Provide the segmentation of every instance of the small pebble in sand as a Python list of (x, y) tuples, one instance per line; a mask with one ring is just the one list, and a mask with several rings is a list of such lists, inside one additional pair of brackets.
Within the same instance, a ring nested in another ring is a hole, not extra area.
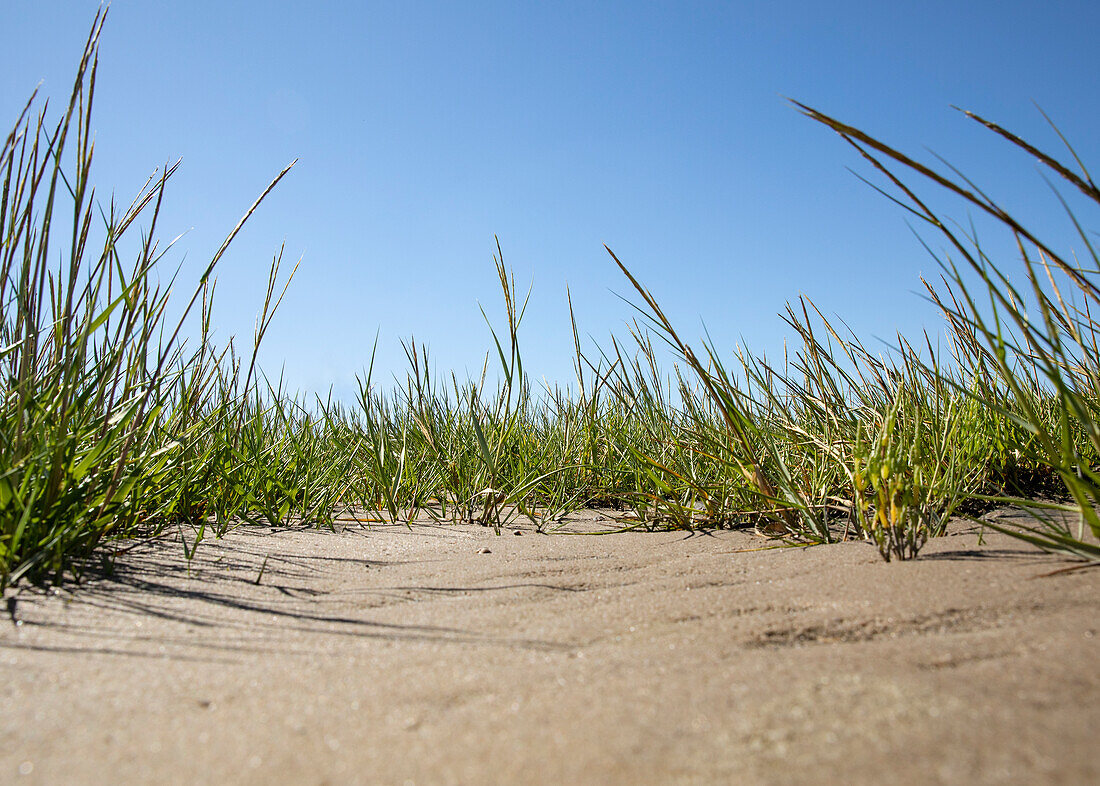
[(476, 552), (479, 554), (487, 554), (492, 553), (490, 549), (487, 547), (482, 547)]

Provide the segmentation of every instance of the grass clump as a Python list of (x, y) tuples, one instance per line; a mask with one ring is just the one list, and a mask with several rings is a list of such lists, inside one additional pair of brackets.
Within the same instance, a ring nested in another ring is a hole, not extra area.
[[(0, 588), (22, 577), (55, 578), (106, 539), (187, 526), (196, 543), (210, 522), (222, 530), (238, 516), (257, 510), (274, 519), (285, 519), (292, 512), (324, 518), (331, 516), (333, 478), (317, 479), (316, 467), (333, 465), (332, 446), (325, 441), (326, 464), (301, 459), (321, 436), (283, 395), (262, 395), (253, 374), (255, 355), (245, 375), (231, 344), (220, 352), (209, 340), (215, 269), (242, 225), (289, 168), (276, 177), (214, 255), (177, 318), (169, 318), (171, 285), (160, 285), (156, 268), (168, 249), (156, 240), (157, 217), (174, 165), (157, 171), (128, 206), (98, 202), (90, 177), (94, 151), (90, 124), (104, 12), (98, 13), (91, 29), (62, 118), (50, 126), (45, 105), (36, 112), (34, 94), (0, 147), (0, 368), (4, 378), (0, 407)], [(278, 258), (255, 340), (257, 346), (273, 310)], [(190, 315), (197, 317), (199, 336), (193, 347), (181, 338)]]
[[(933, 229), (948, 242), (949, 252), (938, 258), (944, 271), (941, 290), (926, 284), (931, 298), (944, 312), (955, 344), (958, 375), (950, 382), (985, 410), (986, 419), (997, 432), (994, 440), (1003, 474), (1020, 461), (1058, 479), (1075, 504), (1059, 509), (1077, 513), (1077, 527), (1043, 513), (1053, 508), (1016, 495), (998, 499), (1022, 506), (1039, 515), (1039, 526), (1007, 530), (1042, 548), (1094, 561), (1100, 558), (1100, 519), (1095, 508), (1100, 500), (1100, 353), (1094, 309), (1100, 301), (1100, 255), (1078, 216), (1063, 196), (1055, 192), (1076, 232), (1081, 252), (1071, 256), (1045, 240), (955, 170), (948, 176), (917, 162), (880, 141), (800, 103), (805, 114), (836, 131), (892, 183), (911, 214)], [(1023, 267), (1023, 286), (1015, 285), (1007, 269), (990, 258), (975, 235), (956, 230), (911, 189), (891, 167), (896, 167), (930, 181), (994, 220), (1012, 239)], [(1089, 208), (1100, 206), (1100, 193), (1082, 160), (1051, 122), (1074, 164), (1062, 163), (1006, 129), (969, 111), (966, 115), (1033, 158), (1080, 194)], [(1013, 484), (1015, 492), (1028, 492), (1025, 484)], [(967, 270), (979, 283), (968, 283)]]

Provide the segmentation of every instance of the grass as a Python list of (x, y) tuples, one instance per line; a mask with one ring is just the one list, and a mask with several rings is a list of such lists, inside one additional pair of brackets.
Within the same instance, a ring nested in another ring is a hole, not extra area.
[[(623, 527), (752, 526), (767, 535), (811, 544), (861, 537), (875, 544), (885, 560), (913, 558), (955, 513), (985, 502), (1018, 503), (1038, 515), (1032, 527), (987, 526), (1087, 562), (1100, 561), (1100, 353), (1093, 311), (1099, 296), (1100, 259), (1076, 215), (1078, 257), (1042, 240), (961, 176), (937, 172), (854, 128), (800, 104), (805, 115), (842, 135), (885, 180), (895, 199), (948, 244), (941, 280), (926, 289), (943, 313), (952, 351), (942, 358), (927, 335), (914, 343), (898, 335), (896, 351), (880, 356), (801, 298), (783, 316), (799, 344), (780, 364), (742, 349), (732, 353), (705, 341), (696, 350), (681, 337), (653, 294), (611, 253), (640, 300), (630, 337), (585, 353), (574, 320), (577, 390), (533, 389), (521, 358), (524, 305), (497, 244), (496, 266), (506, 317), (493, 338), (480, 379), (434, 378), (427, 348), (409, 341), (406, 382), (387, 392), (376, 390), (367, 371), (354, 404), (300, 398), (268, 379), (256, 365), (257, 352), (293, 273), (281, 275), (282, 251), (273, 255), (264, 304), (249, 347), (215, 346), (210, 334), (218, 265), (240, 228), (291, 167), (276, 175), (181, 300), (182, 282), (160, 276), (167, 247), (155, 239), (159, 206), (176, 166), (159, 170), (127, 207), (97, 199), (90, 176), (94, 150), (89, 132), (102, 13), (93, 24), (68, 103), (54, 122), (33, 95), (0, 148), (0, 371), (0, 588), (21, 579), (57, 581), (82, 569), (105, 541), (179, 531), (190, 553), (206, 537), (245, 522), (329, 526), (350, 510), (361, 518), (406, 521), (420, 515), (503, 528), (519, 517), (552, 531), (570, 511), (593, 505), (614, 507)], [(1020, 261), (996, 263), (974, 237), (953, 228), (918, 197), (904, 177), (930, 182), (989, 217), (1015, 240)], [(1095, 207), (1100, 193), (1071, 148), (1072, 169), (995, 124), (973, 116), (996, 136), (1030, 154)], [(658, 350), (667, 345), (678, 359), (669, 376), (658, 364)], [(1072, 502), (1037, 503), (1035, 496), (1053, 490)]]

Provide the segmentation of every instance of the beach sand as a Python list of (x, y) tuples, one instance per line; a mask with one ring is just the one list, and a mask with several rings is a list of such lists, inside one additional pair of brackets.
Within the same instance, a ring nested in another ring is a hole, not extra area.
[[(770, 542), (744, 531), (541, 535), (519, 524), (496, 535), (490, 527), (426, 524), (350, 526), (340, 532), (239, 528), (221, 541), (204, 542), (189, 566), (179, 543), (167, 538), (141, 545), (120, 558), (114, 573), (59, 592), (27, 587), (6, 595), (13, 618), (0, 620), (0, 783), (490, 784), (495, 783), (1100, 783), (1100, 569), (1047, 574), (1072, 564), (1009, 538), (963, 526), (928, 544), (916, 562), (885, 564), (872, 546), (858, 541), (805, 549), (756, 550)], [(573, 531), (605, 527), (609, 522), (590, 512), (569, 525)]]

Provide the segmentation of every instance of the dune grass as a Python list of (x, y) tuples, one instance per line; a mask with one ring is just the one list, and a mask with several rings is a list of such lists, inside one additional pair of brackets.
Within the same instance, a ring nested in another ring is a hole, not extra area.
[[(577, 388), (533, 390), (520, 353), (524, 305), (497, 244), (496, 265), (505, 311), (479, 379), (435, 378), (426, 347), (409, 341), (407, 381), (385, 392), (375, 387), (368, 370), (355, 403), (302, 399), (269, 380), (256, 365), (257, 351), (291, 277), (281, 275), (282, 250), (274, 254), (256, 332), (243, 356), (232, 341), (219, 349), (210, 336), (217, 267), (242, 225), (290, 168), (281, 171), (239, 222), (181, 301), (182, 282), (161, 275), (168, 248), (155, 239), (159, 205), (176, 166), (158, 171), (127, 207), (97, 199), (90, 175), (94, 149), (89, 132), (102, 13), (94, 21), (63, 116), (51, 123), (33, 95), (0, 149), (0, 365), (5, 379), (0, 411), (0, 588), (23, 578), (41, 582), (79, 573), (92, 555), (112, 559), (106, 541), (179, 531), (187, 549), (242, 522), (330, 526), (341, 516), (402, 522), (423, 515), (502, 528), (520, 517), (550, 531), (571, 511), (591, 505), (614, 508), (621, 527), (753, 526), (766, 535), (814, 544), (859, 537), (874, 543), (886, 560), (913, 558), (955, 513), (985, 502), (1016, 503), (1038, 514), (1034, 527), (991, 525), (1043, 548), (1088, 561), (1100, 561), (1100, 429), (1096, 306), (1100, 259), (1076, 216), (1078, 257), (1041, 240), (962, 177), (941, 174), (849, 126), (800, 104), (806, 115), (839, 133), (896, 189), (896, 199), (949, 244), (942, 280), (926, 287), (945, 317), (952, 352), (941, 358), (926, 335), (914, 344), (899, 335), (895, 352), (876, 354), (802, 298), (782, 315), (799, 345), (781, 362), (703, 342), (697, 352), (681, 337), (651, 292), (611, 253), (640, 300), (630, 337), (585, 353), (573, 320)], [(918, 198), (899, 173), (929, 181), (989, 216), (1016, 240), (1020, 260), (997, 263)], [(1096, 205), (1100, 193), (1076, 155), (1072, 169), (991, 122), (974, 119), (1029, 154)], [(667, 374), (657, 359), (666, 345), (678, 360)], [(1034, 501), (1052, 490), (1070, 503)]]
[[(59, 121), (48, 125), (45, 105), (35, 112), (33, 95), (0, 149), (0, 309), (0, 361), (5, 387), (0, 409), (0, 587), (25, 576), (54, 579), (102, 541), (187, 525), (193, 541), (200, 540), (209, 525), (217, 531), (256, 513), (280, 521), (293, 516), (326, 522), (338, 498), (343, 466), (325, 432), (278, 390), (260, 390), (252, 358), (245, 373), (232, 345), (220, 350), (208, 340), (216, 267), (249, 215), (288, 170), (279, 174), (217, 250), (177, 316), (169, 316), (171, 282), (161, 285), (157, 269), (167, 250), (155, 238), (160, 203), (176, 166), (157, 171), (128, 206), (97, 200), (90, 176), (94, 147), (89, 130), (97, 67), (97, 45), (104, 17), (100, 12), (91, 29), (68, 103)], [(279, 261), (276, 256), (255, 340), (257, 348), (277, 304)]]

